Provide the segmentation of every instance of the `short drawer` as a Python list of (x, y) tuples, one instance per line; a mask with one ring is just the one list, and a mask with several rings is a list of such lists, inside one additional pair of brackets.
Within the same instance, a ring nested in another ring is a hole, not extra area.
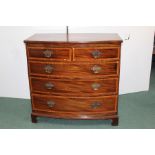
[(72, 49), (70, 48), (47, 48), (49, 49), (43, 48), (39, 48), (35, 47), (37, 48), (28, 48), (28, 56), (30, 60), (45, 60), (60, 61), (71, 61), (71, 55)]
[(87, 78), (91, 77), (91, 78), (95, 77), (95, 78), (99, 77), (108, 76), (118, 76), (119, 70), (119, 62), (115, 62), (99, 63), (61, 63), (52, 63), (34, 62), (29, 62), (30, 66), (30, 75), (38, 76), (51, 77), (60, 77), (77, 78), (85, 77)]
[(121, 49), (114, 47), (101, 47), (99, 48), (75, 48), (73, 54), (73, 60), (76, 61), (88, 61), (103, 60), (107, 59), (114, 60), (119, 60), (119, 50)]
[(32, 97), (32, 104), (33, 110), (40, 111), (50, 112), (54, 111), (65, 112), (107, 112), (105, 113), (110, 112), (117, 111), (117, 96), (96, 97), (86, 98), (88, 97), (83, 98), (73, 97), (68, 97), (70, 98), (65, 97), (47, 96), (43, 95), (33, 94)]
[(106, 95), (115, 94), (117, 93), (118, 83), (118, 78), (101, 79), (95, 80), (89, 80), (83, 79), (79, 80), (57, 79), (39, 78), (33, 78), (35, 77), (31, 78), (32, 92), (35, 93), (40, 93), (56, 95), (77, 96), (91, 96)]

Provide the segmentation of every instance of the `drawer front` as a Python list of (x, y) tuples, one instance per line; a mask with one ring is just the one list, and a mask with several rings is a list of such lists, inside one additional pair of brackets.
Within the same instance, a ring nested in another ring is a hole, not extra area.
[(101, 48), (76, 48), (74, 49), (73, 60), (76, 61), (91, 61), (100, 60), (111, 59), (111, 60), (115, 59), (115, 60), (117, 59), (118, 61), (119, 57), (119, 48), (113, 47), (110, 48), (110, 47), (107, 48), (105, 47)]
[(56, 111), (73, 112), (109, 112), (116, 111), (117, 109), (117, 96), (98, 97), (84, 98), (79, 98), (73, 97), (75, 98), (68, 97), (70, 98), (63, 97), (47, 96), (43, 95), (39, 95), (33, 94), (32, 97), (32, 104), (33, 110), (43, 111), (48, 112)]
[(43, 48), (29, 48), (28, 51), (28, 55), (30, 60), (34, 60), (32, 59), (37, 60), (38, 58), (38, 60), (40, 59), (45, 60), (60, 61), (71, 61), (71, 55), (72, 49), (70, 48), (51, 48), (47, 49)]
[(97, 78), (95, 77), (107, 76), (117, 76), (119, 71), (118, 72), (119, 67), (119, 63), (117, 62), (98, 63), (90, 63), (92, 64), (86, 63), (81, 63), (77, 64), (73, 63), (44, 63), (30, 62), (30, 75), (35, 75), (48, 77), (51, 76), (57, 77), (66, 76), (70, 78), (77, 78), (84, 77), (84, 75), (87, 79), (90, 75), (91, 79), (93, 77)]
[(56, 79), (52, 79), (52, 80), (45, 78), (31, 78), (32, 92), (35, 93), (43, 93), (55, 95), (62, 95), (71, 96), (69, 95), (76, 96), (94, 96), (112, 94), (116, 94), (118, 86), (117, 87), (118, 81), (118, 79), (116, 78), (107, 79), (97, 80), (86, 81), (78, 80), (72, 80)]

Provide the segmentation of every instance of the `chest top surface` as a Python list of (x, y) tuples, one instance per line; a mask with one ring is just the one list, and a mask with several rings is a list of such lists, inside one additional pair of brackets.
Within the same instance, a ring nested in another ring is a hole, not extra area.
[(106, 33), (73, 33), (66, 35), (68, 34), (62, 33), (43, 33), (41, 34), (36, 34), (23, 41), (26, 43), (48, 43), (46, 42), (51, 43), (114, 43), (119, 44), (123, 41), (122, 40), (118, 34)]

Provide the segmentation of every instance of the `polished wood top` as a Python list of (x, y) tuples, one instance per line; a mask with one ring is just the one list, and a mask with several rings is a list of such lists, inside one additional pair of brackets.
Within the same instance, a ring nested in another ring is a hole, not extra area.
[(53, 43), (106, 43), (110, 42), (121, 43), (122, 41), (122, 40), (118, 34), (104, 33), (71, 33), (68, 35), (64, 33), (51, 33), (53, 34), (47, 33), (44, 33), (40, 34), (35, 34), (24, 41), (26, 43), (40, 43), (44, 42)]

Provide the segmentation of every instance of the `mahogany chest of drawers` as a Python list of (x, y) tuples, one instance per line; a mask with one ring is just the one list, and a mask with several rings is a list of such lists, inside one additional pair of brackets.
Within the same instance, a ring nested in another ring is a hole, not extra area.
[(24, 41), (26, 45), (26, 47), (30, 90), (32, 109), (31, 119), (33, 123), (37, 122), (37, 117), (46, 117), (70, 119), (112, 119), (112, 125), (118, 125), (118, 98), (119, 78), (120, 64), (121, 38), (116, 34), (42, 34), (36, 34)]

